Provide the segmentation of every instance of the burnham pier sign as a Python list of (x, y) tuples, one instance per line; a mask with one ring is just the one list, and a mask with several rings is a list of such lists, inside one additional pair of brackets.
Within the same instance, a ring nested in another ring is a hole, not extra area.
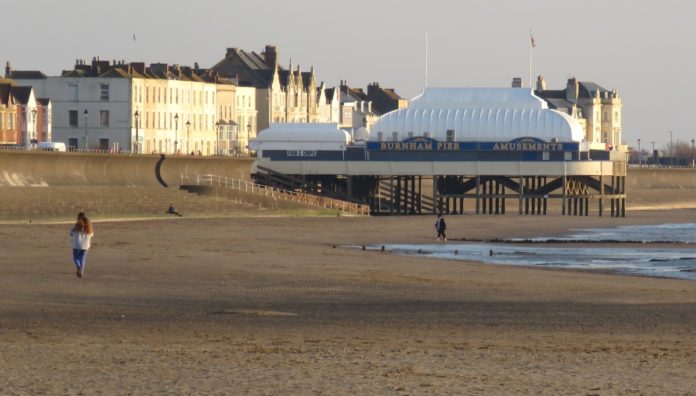
[(402, 152), (437, 151), (532, 151), (551, 152), (570, 151), (578, 149), (578, 143), (547, 142), (538, 138), (528, 137), (519, 138), (506, 142), (444, 142), (426, 137), (413, 137), (402, 141), (372, 142), (367, 142), (367, 149), (371, 151)]

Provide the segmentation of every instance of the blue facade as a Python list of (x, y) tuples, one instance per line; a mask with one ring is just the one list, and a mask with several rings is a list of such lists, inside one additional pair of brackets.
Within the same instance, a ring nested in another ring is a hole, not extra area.
[(299, 150), (263, 150), (263, 157), (279, 161), (509, 161), (557, 161), (604, 160), (609, 158), (609, 153), (602, 151), (581, 152), (579, 142), (547, 142), (534, 138), (521, 138), (506, 142), (443, 142), (425, 137), (416, 137), (400, 141), (379, 142), (375, 141), (366, 142), (365, 146), (349, 146), (345, 151)]

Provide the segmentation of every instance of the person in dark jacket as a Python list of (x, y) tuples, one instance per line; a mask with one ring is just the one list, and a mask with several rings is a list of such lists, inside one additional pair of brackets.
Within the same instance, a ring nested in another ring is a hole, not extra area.
[(444, 219), (441, 214), (438, 214), (437, 219), (435, 223), (435, 228), (437, 232), (437, 241), (441, 241), (441, 237), (444, 241), (447, 241), (446, 235), (445, 230), (446, 232), (446, 223)]

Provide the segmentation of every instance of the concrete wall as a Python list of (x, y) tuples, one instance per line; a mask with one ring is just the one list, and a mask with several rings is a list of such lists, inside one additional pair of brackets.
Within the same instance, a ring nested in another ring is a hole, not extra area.
[(629, 209), (653, 209), (676, 208), (696, 208), (696, 169), (691, 168), (677, 169), (655, 168), (628, 168), (626, 181), (627, 205)]
[(250, 169), (254, 158), (163, 157), (156, 155), (143, 155), (135, 156), (82, 153), (68, 153), (29, 151), (0, 151), (0, 186), (158, 186), (164, 183), (171, 187), (194, 181), (197, 175), (213, 174), (243, 180), (250, 180)]

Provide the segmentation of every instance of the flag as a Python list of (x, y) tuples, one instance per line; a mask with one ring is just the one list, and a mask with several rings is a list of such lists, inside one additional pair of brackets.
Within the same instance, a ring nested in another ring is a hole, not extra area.
[(536, 45), (534, 37), (530, 29), (530, 35), (531, 45), (533, 48), (537, 46)]

